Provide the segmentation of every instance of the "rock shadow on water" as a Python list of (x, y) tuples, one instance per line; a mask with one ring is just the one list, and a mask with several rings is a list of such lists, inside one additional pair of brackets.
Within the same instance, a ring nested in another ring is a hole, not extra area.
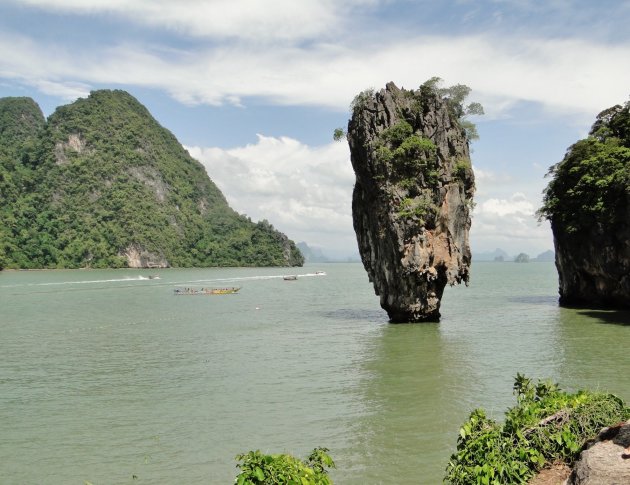
[(543, 296), (528, 295), (524, 296), (517, 296), (508, 298), (508, 302), (518, 303), (522, 303), (535, 305), (548, 306), (558, 306), (559, 302), (557, 296), (549, 296), (547, 295)]
[(340, 308), (340, 309), (329, 310), (320, 312), (320, 315), (325, 318), (340, 320), (362, 321), (366, 321), (380, 323), (387, 323), (388, 319), (387, 315), (383, 310), (371, 309)]
[(630, 326), (630, 311), (624, 310), (580, 310), (578, 313), (585, 316), (599, 320), (598, 323), (626, 326)]

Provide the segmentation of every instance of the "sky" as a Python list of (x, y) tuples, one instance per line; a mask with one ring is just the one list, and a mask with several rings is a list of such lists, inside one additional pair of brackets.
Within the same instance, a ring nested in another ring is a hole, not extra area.
[(333, 129), (347, 126), (350, 103), (356, 94), (368, 88), (382, 89), (388, 81), (412, 90), (435, 75), (443, 79), (445, 85), (464, 84), (473, 89), (468, 100), (482, 103), (486, 115), (473, 118), (481, 138), (470, 145), (477, 190), (470, 237), (473, 254), (501, 248), (513, 256), (523, 251), (532, 257), (554, 247), (549, 223), (536, 220), (549, 167), (560, 161), (571, 144), (586, 136), (599, 111), (630, 99), (630, 0), (278, 0), (3, 0), (0, 4), (0, 96), (30, 96), (39, 104), (45, 115), (97, 89), (126, 89), (199, 160), (235, 210), (257, 220), (266, 219), (296, 242), (306, 242), (334, 258), (358, 254), (350, 210), (354, 178), (347, 143), (332, 141)]

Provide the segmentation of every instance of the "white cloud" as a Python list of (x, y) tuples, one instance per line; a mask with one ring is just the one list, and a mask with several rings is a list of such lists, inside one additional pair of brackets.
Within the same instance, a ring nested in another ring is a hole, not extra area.
[[(0, 34), (0, 80), (8, 80), (66, 100), (86, 95), (91, 86), (134, 86), (160, 89), (184, 104), (247, 105), (249, 96), (274, 104), (323, 107), (344, 112), (357, 92), (370, 86), (379, 88), (391, 80), (409, 89), (437, 74), (448, 84), (463, 83), (473, 87), (472, 97), (486, 107), (486, 120), (510, 116), (523, 100), (537, 103), (554, 113), (569, 114), (586, 126), (602, 108), (627, 100), (630, 69), (630, 46), (625, 35), (611, 43), (589, 40), (586, 30), (577, 30), (574, 37), (539, 37), (528, 35), (488, 30), (485, 34), (410, 35), (385, 24), (382, 30), (362, 30), (360, 25), (349, 27), (351, 9), (379, 5), (380, 0), (302, 0), (184, 0), (177, 2), (160, 0), (14, 0), (16, 4), (69, 14), (107, 14), (107, 20), (124, 18), (127, 22), (155, 27), (150, 43), (138, 37), (112, 40), (107, 44), (39, 40), (5, 28)], [(295, 239), (325, 246), (336, 237), (354, 245), (349, 203), (354, 180), (345, 143), (313, 148), (291, 139), (260, 136), (256, 144), (230, 149), (191, 147), (190, 152), (202, 161), (234, 207), (255, 219), (266, 218)], [(523, 182), (523, 177), (477, 167), (478, 203), (472, 226), (472, 245), (510, 238), (547, 250), (551, 240), (549, 226), (537, 224), (534, 214), (541, 183)], [(178, 33), (179, 49), (158, 38)], [(534, 1), (524, 4), (508, 0), (516, 6), (535, 7)], [(552, 8), (563, 9), (566, 4), (558, 0)]]
[(553, 248), (553, 241), (548, 222), (539, 223), (535, 214), (537, 205), (523, 193), (517, 192), (505, 199), (491, 198), (479, 200), (473, 214), (471, 233), (471, 244), (476, 251), (486, 251), (499, 247), (511, 253), (527, 252), (534, 256), (546, 250)]
[(84, 83), (70, 82), (58, 82), (41, 79), (39, 80), (35, 80), (33, 83), (38, 90), (45, 94), (58, 97), (68, 101), (72, 101), (80, 97), (85, 97), (90, 94), (90, 86)]
[(331, 247), (341, 245), (351, 253), (356, 245), (352, 226), (351, 209), (351, 198), (354, 176), (349, 160), (348, 146), (340, 142), (318, 147), (310, 147), (290, 138), (285, 137), (277, 138), (258, 135), (257, 143), (226, 150), (218, 148), (186, 147), (191, 155), (203, 163), (209, 175), (224, 193), (230, 204), (237, 212), (245, 213), (254, 220), (265, 218), (296, 241), (305, 241), (314, 246)]
[[(356, 242), (352, 226), (351, 201), (354, 176), (349, 160), (347, 145), (336, 143), (320, 147), (311, 147), (286, 137), (277, 138), (258, 135), (258, 143), (226, 150), (218, 148), (188, 147), (189, 153), (204, 164), (209, 175), (225, 194), (231, 206), (239, 212), (248, 214), (254, 221), (265, 218), (296, 241), (305, 241), (314, 246), (346, 250), (348, 255), (354, 251)], [(553, 247), (550, 229), (547, 223), (539, 224), (534, 214), (538, 204), (523, 193), (517, 192), (507, 198), (479, 197), (473, 216), (470, 240), (474, 250), (491, 250), (498, 246), (515, 254), (522, 251), (535, 255)], [(476, 169), (477, 179), (501, 181), (501, 178)]]
[(476, 193), (476, 197), (487, 197), (489, 194), (496, 193), (498, 187), (506, 187), (513, 184), (514, 180), (511, 175), (503, 173), (498, 174), (489, 169), (483, 169), (473, 164), (473, 169), (475, 177)]
[(188, 36), (199, 37), (242, 39), (250, 39), (273, 41), (310, 39), (337, 31), (348, 11), (359, 6), (364, 6), (376, 3), (371, 0), (345, 0), (341, 2), (333, 0), (275, 0), (271, 1), (249, 0), (106, 0), (22, 0), (15, 2), (50, 11), (59, 11), (75, 14), (115, 14), (135, 22), (163, 28)]
[(470, 236), (471, 246), (474, 252), (491, 251), (498, 247), (513, 255), (522, 252), (535, 256), (553, 247), (553, 238), (548, 221), (539, 222), (536, 213), (542, 202), (541, 187), (547, 183), (542, 177), (518, 178), (508, 174), (474, 166), (474, 170), (477, 190), (475, 196), (476, 205), (473, 214)]
[(484, 215), (503, 217), (507, 215), (528, 216), (533, 216), (535, 212), (534, 204), (526, 198), (523, 193), (517, 192), (508, 200), (492, 198), (486, 200), (482, 203), (478, 205), (478, 209), (477, 213)]
[[(314, 105), (344, 110), (357, 92), (369, 86), (380, 87), (392, 79), (400, 86), (412, 88), (437, 73), (449, 83), (461, 82), (473, 87), (473, 96), (484, 104), (490, 117), (496, 117), (519, 100), (539, 102), (553, 111), (592, 114), (627, 98), (627, 84), (618, 80), (630, 79), (630, 64), (618, 60), (630, 58), (630, 45), (605, 45), (574, 39), (496, 38), (489, 35), (450, 37), (424, 37), (356, 42), (349, 38), (340, 38), (337, 44), (280, 44), (270, 48), (265, 43), (236, 42), (225, 45), (199, 45), (180, 51), (129, 43), (82, 51), (80, 46), (44, 45), (17, 34), (2, 33), (0, 37), (0, 75), (37, 86), (52, 82), (148, 86), (163, 89), (182, 102), (215, 104), (240, 102), (248, 96), (258, 96), (279, 104), (294, 105)], [(407, 62), (420, 58), (422, 62)]]

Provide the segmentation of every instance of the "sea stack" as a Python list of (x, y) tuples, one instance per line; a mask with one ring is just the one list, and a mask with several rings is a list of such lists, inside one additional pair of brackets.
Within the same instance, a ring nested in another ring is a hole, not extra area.
[(583, 306), (595, 308), (630, 308), (630, 101), (622, 105), (616, 105), (600, 113), (587, 138), (580, 140), (569, 148), (563, 160), (550, 169), (551, 180), (544, 193), (544, 204), (538, 214), (550, 221), (554, 239), (556, 262), (559, 278), (559, 303), (564, 306)]
[(353, 221), (362, 261), (382, 306), (393, 323), (439, 321), (441, 299), (446, 284), (468, 283), (471, 259), (469, 243), (472, 203), (475, 188), (467, 134), (461, 119), (465, 112), (461, 105), (462, 99), (451, 98), (431, 80), (416, 90), (400, 89), (390, 82), (380, 92), (366, 91), (355, 97), (347, 134), (356, 181), (353, 194)]

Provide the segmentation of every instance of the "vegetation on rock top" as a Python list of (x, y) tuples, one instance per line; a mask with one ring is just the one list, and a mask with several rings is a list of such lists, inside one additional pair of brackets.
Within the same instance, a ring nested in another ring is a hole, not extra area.
[[(413, 224), (409, 227), (424, 226), (432, 229), (435, 225), (438, 208), (432, 201), (441, 187), (453, 181), (461, 184), (466, 194), (471, 195), (467, 199), (472, 206), (472, 187), (467, 184), (471, 178), (472, 167), (469, 158), (450, 161), (442, 160), (449, 155), (439, 152), (434, 140), (422, 134), (422, 118), (435, 108), (436, 99), (445, 101), (451, 121), (464, 131), (468, 141), (478, 138), (476, 127), (467, 117), (471, 115), (480, 115), (484, 113), (482, 105), (476, 102), (465, 105), (465, 100), (472, 90), (467, 86), (459, 84), (445, 88), (441, 86), (442, 80), (438, 77), (433, 77), (421, 85), (418, 90), (401, 90), (403, 96), (409, 101), (398, 109), (399, 120), (379, 133), (372, 143), (371, 149), (375, 160), (376, 173), (374, 179), (389, 187), (397, 200), (402, 193), (397, 214), (399, 218)], [(358, 117), (376, 95), (372, 88), (358, 94), (351, 103), (350, 110)], [(339, 128), (335, 130), (333, 138), (339, 141), (346, 133)]]
[(544, 192), (543, 205), (538, 213), (541, 218), (549, 219), (554, 227), (559, 231), (570, 234), (599, 225), (605, 233), (619, 223), (627, 224), (628, 204), (630, 197), (630, 101), (623, 106), (617, 105), (602, 112), (598, 115), (588, 137), (579, 141), (570, 147), (563, 160), (551, 168), (548, 175), (552, 178)]

